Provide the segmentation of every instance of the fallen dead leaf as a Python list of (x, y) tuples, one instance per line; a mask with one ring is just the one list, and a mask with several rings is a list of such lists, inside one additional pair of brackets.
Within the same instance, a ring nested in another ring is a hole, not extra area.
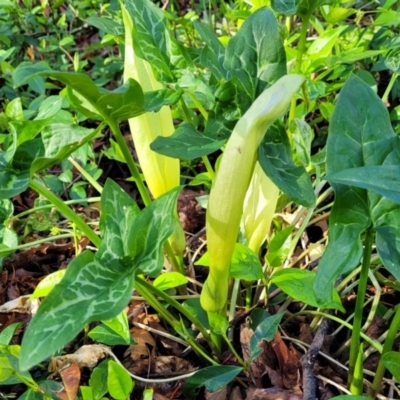
[(245, 400), (302, 400), (302, 398), (294, 394), (289, 391), (275, 387), (267, 389), (257, 389), (250, 393), (251, 397), (247, 396)]
[(60, 368), (59, 373), (61, 377), (64, 386), (63, 390), (55, 393), (61, 400), (76, 400), (79, 388), (80, 380), (81, 375), (79, 366), (74, 360), (70, 360), (65, 363), (65, 365)]
[(38, 309), (39, 303), (38, 299), (29, 300), (30, 295), (24, 295), (26, 296), (21, 296), (13, 300), (9, 301), (2, 305), (0, 305), (0, 313), (9, 313), (13, 312), (29, 314), (34, 315)]

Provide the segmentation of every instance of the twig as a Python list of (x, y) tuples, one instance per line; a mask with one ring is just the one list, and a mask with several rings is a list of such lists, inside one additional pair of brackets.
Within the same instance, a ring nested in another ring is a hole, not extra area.
[(317, 356), (322, 346), (325, 335), (326, 336), (329, 325), (329, 320), (324, 319), (321, 324), (307, 353), (302, 356), (301, 360), (303, 371), (303, 400), (312, 400), (316, 399), (316, 378), (313, 371), (313, 367)]

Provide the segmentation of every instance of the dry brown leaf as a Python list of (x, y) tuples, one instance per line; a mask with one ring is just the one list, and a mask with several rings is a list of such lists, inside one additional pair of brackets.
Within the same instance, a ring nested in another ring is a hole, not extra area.
[(49, 371), (54, 372), (58, 371), (65, 362), (69, 361), (73, 361), (77, 363), (81, 369), (83, 367), (93, 368), (96, 366), (100, 359), (104, 358), (109, 352), (109, 348), (103, 345), (98, 345), (94, 344), (92, 345), (85, 345), (80, 348), (74, 353), (61, 356), (57, 357), (51, 357), (49, 365)]
[(245, 400), (302, 400), (302, 398), (286, 390), (276, 387), (266, 389), (257, 389), (251, 393), (251, 397), (247, 396)]
[(79, 388), (80, 380), (81, 375), (79, 366), (74, 360), (67, 361), (60, 369), (59, 373), (61, 377), (64, 387), (61, 391), (55, 393), (60, 399), (65, 400), (76, 400)]
[(215, 392), (209, 392), (207, 389), (205, 392), (205, 400), (225, 400), (227, 399), (228, 389), (227, 391), (227, 386), (226, 386)]
[(29, 300), (30, 295), (24, 295), (26, 296), (21, 296), (13, 300), (9, 301), (2, 305), (0, 305), (0, 313), (9, 313), (14, 312), (28, 314), (35, 314), (38, 308), (39, 304), (39, 300), (37, 299)]
[(236, 386), (232, 389), (232, 390), (230, 394), (229, 400), (243, 400), (243, 398), (240, 387)]

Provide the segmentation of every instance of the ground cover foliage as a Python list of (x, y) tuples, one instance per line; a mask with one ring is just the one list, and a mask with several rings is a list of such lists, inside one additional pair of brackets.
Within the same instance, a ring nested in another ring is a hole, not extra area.
[(300, 0), (172, 1), (128, 0), (122, 1), (0, 1), (0, 61), (1, 75), (0, 150), (0, 398), (43, 399), (279, 399), (400, 399), (399, 307), (400, 253), (400, 148), (399, 139), (400, 9), (397, 0)]

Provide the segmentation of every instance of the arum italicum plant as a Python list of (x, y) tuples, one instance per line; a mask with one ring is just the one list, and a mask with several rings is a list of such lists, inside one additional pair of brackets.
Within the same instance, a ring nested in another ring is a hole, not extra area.
[[(170, 136), (174, 131), (173, 121), (171, 111), (168, 106), (164, 106), (157, 112), (148, 112), (136, 117), (129, 119), (129, 124), (140, 166), (151, 193), (156, 198), (176, 187), (180, 184), (180, 172), (179, 159), (172, 158), (164, 156), (155, 152), (150, 149), (150, 145), (159, 135), (164, 136)], [(139, 82), (144, 92), (153, 91), (163, 89), (162, 84), (156, 80), (150, 64), (146, 61), (138, 57), (135, 53), (132, 36), (133, 28), (133, 21), (126, 9), (122, 5), (122, 12), (125, 29), (125, 51), (124, 74), (124, 82), (131, 78)]]
[[(292, 98), (303, 82), (304, 78), (299, 75), (291, 74), (281, 78), (273, 85), (261, 94), (237, 123), (226, 145), (210, 194), (207, 210), (206, 224), (209, 261), (209, 274), (201, 293), (201, 305), (209, 313), (222, 313), (227, 303), (230, 264), (238, 234), (245, 198), (257, 160), (257, 149), (269, 126), (282, 116), (288, 107)], [(265, 232), (255, 234), (253, 241), (261, 244), (265, 237)], [(271, 196), (276, 196), (276, 189), (272, 190)], [(252, 233), (248, 231), (248, 237), (252, 239)], [(256, 232), (257, 228), (254, 224), (252, 229)]]
[[(141, 169), (148, 187), (154, 199), (166, 193), (180, 184), (180, 166), (179, 159), (167, 157), (157, 153), (150, 149), (150, 144), (160, 135), (166, 137), (172, 135), (174, 128), (172, 115), (170, 107), (164, 106), (157, 112), (148, 112), (136, 117), (129, 119), (129, 124), (135, 148)], [(153, 72), (150, 63), (136, 55), (133, 43), (133, 22), (131, 17), (125, 7), (121, 4), (122, 13), (125, 30), (125, 46), (124, 79), (125, 83), (130, 77), (140, 83), (143, 92), (155, 91), (163, 88), (162, 84), (156, 80)], [(183, 230), (177, 218), (176, 228), (169, 241), (176, 255), (181, 254), (185, 246), (185, 240)]]

